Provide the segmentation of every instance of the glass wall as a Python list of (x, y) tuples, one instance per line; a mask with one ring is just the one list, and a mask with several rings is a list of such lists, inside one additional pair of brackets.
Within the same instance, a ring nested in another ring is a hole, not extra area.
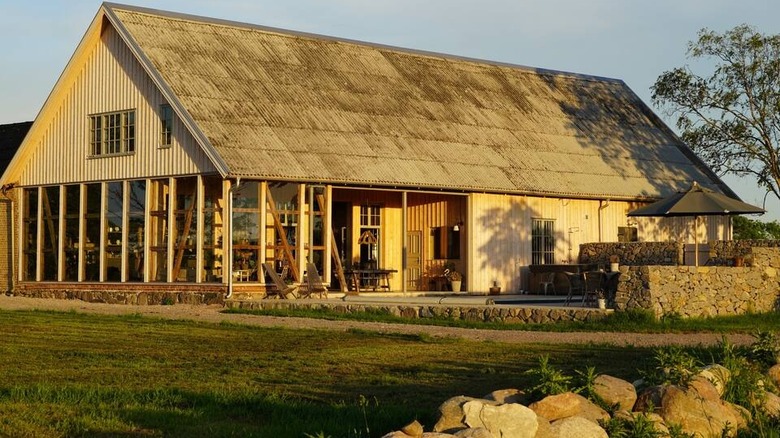
[(203, 259), (203, 275), (200, 281), (211, 282), (221, 282), (223, 277), (223, 251), (222, 247), (223, 243), (223, 214), (224, 208), (223, 187), (223, 183), (220, 178), (212, 177), (203, 178), (204, 191), (203, 220), (203, 239), (202, 243)]
[(37, 279), (37, 257), (38, 227), (38, 188), (26, 188), (23, 192), (22, 212), (23, 210), (22, 227), (23, 244), (22, 251), (22, 260), (23, 280), (33, 281)]
[(196, 273), (197, 247), (197, 177), (176, 179), (176, 193), (174, 209), (174, 248), (173, 281), (195, 282)]
[(110, 182), (106, 184), (105, 225), (104, 233), (105, 251), (105, 259), (103, 264), (104, 280), (110, 282), (117, 282), (121, 281), (121, 266), (123, 239), (123, 214), (124, 192), (122, 182)]
[[(267, 252), (266, 257), (268, 261), (273, 261), (277, 271), (285, 275), (289, 270), (290, 262), (297, 263), (298, 251), (298, 225), (300, 221), (299, 184), (287, 183), (268, 183), (269, 194), (268, 207), (266, 219)], [(279, 224), (275, 224), (275, 217), (279, 219)]]
[(98, 183), (85, 185), (84, 228), (83, 261), (83, 281), (99, 281), (99, 261), (101, 230), (101, 208), (102, 184)]
[(41, 192), (42, 198), (42, 222), (43, 229), (42, 248), (43, 254), (41, 258), (42, 266), (42, 281), (58, 281), (58, 275), (59, 246), (60, 210), (60, 186), (51, 186), (43, 188)]
[(65, 237), (63, 244), (64, 264), (63, 281), (78, 281), (78, 270), (80, 246), (81, 237), (80, 234), (80, 198), (81, 189), (80, 185), (67, 185), (63, 187), (65, 204), (64, 209), (65, 215), (64, 219)]
[(150, 281), (167, 281), (168, 255), (168, 210), (170, 191), (169, 179), (161, 179), (151, 181), (151, 193), (150, 218), (151, 222), (150, 227)]
[(146, 196), (146, 180), (128, 181), (127, 232), (126, 260), (127, 266), (127, 281), (132, 282), (140, 282), (144, 281), (144, 251)]
[(259, 243), (259, 226), (260, 222), (259, 195), (259, 183), (251, 181), (242, 184), (233, 191), (233, 233), (232, 237), (233, 253), (233, 260), (232, 273), (234, 281), (257, 281), (258, 277)]

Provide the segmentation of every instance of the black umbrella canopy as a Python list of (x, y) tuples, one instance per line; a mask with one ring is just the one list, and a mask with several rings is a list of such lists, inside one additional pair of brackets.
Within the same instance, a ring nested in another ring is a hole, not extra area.
[(628, 216), (695, 216), (718, 215), (757, 214), (763, 214), (766, 210), (700, 186), (695, 181), (687, 191), (679, 192), (661, 200), (628, 213)]

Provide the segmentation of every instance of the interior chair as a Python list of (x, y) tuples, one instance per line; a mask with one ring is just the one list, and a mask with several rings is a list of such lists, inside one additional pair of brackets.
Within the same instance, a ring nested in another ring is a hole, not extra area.
[(590, 271), (583, 273), (583, 285), (582, 306), (594, 305), (595, 306), (598, 295), (604, 291), (605, 273), (600, 271)]
[(307, 284), (307, 289), (305, 293), (305, 297), (311, 297), (315, 293), (319, 293), (319, 298), (323, 298), (323, 293), (326, 299), (328, 290), (317, 270), (316, 266), (312, 263), (308, 263), (307, 266), (306, 276)]
[(547, 273), (542, 276), (542, 280), (540, 282), (540, 287), (543, 291), (544, 295), (547, 295), (548, 291), (548, 287), (552, 288), (553, 293), (555, 293), (555, 287), (554, 283), (555, 277), (555, 272), (550, 272), (552, 273)]
[(263, 266), (268, 276), (272, 281), (276, 289), (275, 291), (281, 298), (292, 299), (297, 298), (296, 292), (299, 286), (285, 283), (276, 271), (273, 262), (266, 262)]
[(569, 285), (569, 289), (564, 305), (567, 306), (571, 303), (573, 297), (576, 293), (581, 295), (583, 292), (583, 284), (581, 275), (578, 273), (564, 272), (568, 281)]

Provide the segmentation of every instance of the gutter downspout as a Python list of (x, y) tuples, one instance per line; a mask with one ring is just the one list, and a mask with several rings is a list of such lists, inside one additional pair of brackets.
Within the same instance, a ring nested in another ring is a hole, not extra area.
[(233, 193), (240, 185), (241, 181), (241, 177), (236, 177), (236, 184), (231, 186), (228, 192), (228, 200), (227, 200), (229, 219), (229, 224), (227, 232), (227, 262), (226, 267), (230, 268), (225, 270), (228, 277), (228, 291), (226, 299), (232, 298), (233, 292), (232, 269), (233, 262), (232, 245), (233, 217)]

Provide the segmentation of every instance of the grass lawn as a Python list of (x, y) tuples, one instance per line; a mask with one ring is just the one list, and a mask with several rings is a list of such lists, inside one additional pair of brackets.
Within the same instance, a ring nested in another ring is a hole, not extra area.
[(780, 312), (760, 313), (704, 318), (683, 318), (671, 316), (658, 320), (648, 311), (638, 310), (615, 312), (601, 320), (585, 322), (563, 322), (552, 324), (507, 324), (499, 322), (486, 322), (459, 320), (444, 318), (424, 318), (414, 319), (404, 318), (385, 313), (378, 309), (369, 309), (365, 312), (351, 313), (336, 312), (324, 309), (270, 309), (266, 310), (226, 309), (226, 313), (238, 313), (277, 316), (317, 318), (332, 320), (347, 320), (457, 327), (499, 330), (514, 330), (572, 332), (576, 331), (591, 332), (683, 333), (690, 332), (741, 333), (753, 334), (757, 331), (772, 332), (780, 332)]
[(307, 434), (337, 437), (374, 437), (399, 428), (417, 418), (430, 431), (438, 404), (455, 395), (482, 396), (495, 389), (527, 386), (526, 368), (535, 366), (540, 355), (549, 353), (552, 364), (564, 370), (583, 369), (590, 364), (596, 371), (630, 379), (636, 377), (636, 370), (652, 356), (652, 350), (599, 345), (579, 346), (517, 345), (352, 331), (343, 333), (162, 320), (137, 316), (110, 316), (33, 311), (0, 311), (0, 436), (215, 436), (302, 437)]

